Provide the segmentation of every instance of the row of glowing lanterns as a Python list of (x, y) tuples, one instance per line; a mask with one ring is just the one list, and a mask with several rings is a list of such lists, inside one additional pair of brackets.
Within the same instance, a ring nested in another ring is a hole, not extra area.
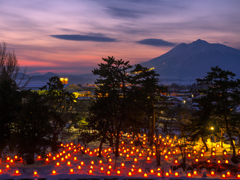
[[(157, 168), (157, 170), (151, 169), (149, 173), (145, 172), (140, 168), (139, 169), (135, 169), (134, 164), (133, 166), (127, 174), (127, 176), (132, 176), (138, 173), (138, 174), (144, 176), (142, 177), (147, 177), (150, 175), (160, 177), (162, 176), (162, 173), (161, 168)], [(112, 171), (112, 167), (108, 167), (108, 170), (106, 171), (105, 172), (103, 167), (100, 167), (100, 172), (106, 175), (124, 175), (119, 167), (115, 174), (113, 170)], [(169, 170), (164, 173), (165, 178), (166, 177), (179, 177), (180, 175), (178, 171), (176, 171), (172, 173), (172, 170)], [(189, 170), (186, 175), (186, 177), (193, 177), (199, 175), (200, 175), (195, 168), (193, 171), (191, 171)], [(232, 177), (230, 169), (222, 172), (221, 175), (222, 178)], [(94, 168), (90, 166), (90, 168), (88, 172), (89, 175), (94, 175)], [(215, 177), (216, 176), (215, 171), (216, 170), (212, 169), (209, 175), (213, 177)], [(20, 176), (21, 174), (19, 170), (17, 169), (13, 175), (14, 176)], [(72, 168), (69, 169), (69, 174), (74, 174), (75, 172), (76, 171)], [(33, 175), (38, 177), (39, 175), (37, 171), (38, 170), (34, 170)], [(56, 170), (52, 170), (51, 176), (52, 175), (56, 175), (58, 174)], [(237, 178), (240, 179), (240, 173), (239, 171), (236, 175)], [(76, 168), (80, 171), (82, 167), (80, 165)], [(202, 175), (206, 174), (206, 170), (202, 170)], [(121, 164), (121, 168), (124, 168), (124, 164)], [(2, 170), (0, 168), (0, 174), (2, 174)]]
[[(63, 162), (67, 159), (72, 159), (71, 157), (71, 153), (67, 153), (67, 151), (72, 151), (76, 153), (80, 150), (81, 150), (90, 155), (98, 154), (99, 149), (95, 149), (91, 152), (89, 148), (85, 149), (80, 145), (76, 146), (72, 143), (64, 145), (62, 143), (61, 146), (66, 149), (54, 156), (50, 153), (46, 156), (48, 156), (45, 160), (46, 164), (50, 162), (50, 158), (54, 161), (60, 158), (60, 161)], [(142, 159), (144, 151), (141, 151), (133, 146), (131, 151), (130, 152), (130, 148), (126, 148), (123, 146), (123, 147), (119, 149), (120, 155), (122, 155), (122, 153), (126, 154), (125, 158), (130, 158), (130, 155), (134, 155), (134, 152), (138, 153), (138, 157)], [(178, 149), (170, 151), (165, 150), (161, 153), (165, 154), (164, 157), (165, 160), (168, 160), (169, 156), (174, 155), (178, 153)], [(14, 160), (9, 157), (7, 157), (6, 162), (8, 162), (13, 163), (15, 159), (16, 160), (20, 160), (20, 162), (22, 162), (21, 158), (18, 158), (15, 154), (14, 159)], [(146, 158), (147, 161), (151, 161), (150, 155), (155, 156), (155, 152), (151, 152), (150, 149), (147, 149), (148, 153), (148, 155)], [(89, 174), (93, 174), (94, 161), (91, 161), (91, 163), (90, 168), (88, 172)], [(109, 148), (103, 150), (103, 154), (108, 155), (112, 150), (113, 149)], [(84, 165), (84, 161), (81, 161), (79, 166), (77, 166), (77, 170), (81, 170)], [(107, 169), (108, 169), (105, 174), (110, 175), (114, 172), (111, 171), (111, 164)], [(131, 171), (128, 172), (128, 176), (132, 176), (135, 173), (134, 168), (131, 168)], [(216, 156), (216, 149), (212, 147), (212, 157)], [(169, 136), (166, 136), (166, 144), (168, 140), (168, 143), (172, 143), (172, 139), (169, 138)], [(195, 172), (194, 170), (192, 175), (189, 171), (187, 174), (188, 178), (189, 177), (193, 175), (196, 175), (196, 170)], [(69, 172), (70, 174), (74, 174), (75, 172), (73, 168), (70, 168)], [(196, 148), (194, 145), (193, 150), (193, 154), (197, 154)], [(203, 157), (205, 152), (202, 148), (200, 156)], [(117, 175), (121, 175), (121, 171), (119, 168), (116, 172)], [(223, 155), (227, 157), (227, 151), (223, 149)], [(102, 165), (100, 168), (101, 173), (104, 173), (104, 168)], [(19, 170), (15, 170), (15, 175), (20, 175), (20, 174)], [(54, 170), (53, 169), (52, 174), (52, 175), (56, 175), (58, 171)], [(109, 155), (108, 158), (108, 163), (109, 163), (113, 162)], [(71, 161), (67, 161), (67, 166), (72, 166)], [(187, 158), (191, 158), (191, 153), (187, 152)], [(174, 160), (174, 164), (178, 164), (178, 160), (176, 157)], [(133, 162), (138, 162), (138, 158), (134, 157)], [(60, 167), (61, 166), (59, 162), (56, 162), (56, 167)], [(161, 174), (158, 169), (156, 176), (161, 176)], [(162, 142), (164, 143), (165, 139), (160, 136), (157, 138), (161, 138)], [(167, 172), (163, 175), (168, 176), (172, 173)], [(41, 156), (37, 156), (37, 160), (42, 160)], [(73, 157), (73, 161), (78, 161), (77, 157)], [(125, 164), (121, 163), (121, 168), (125, 168)], [(138, 173), (142, 173), (142, 169), (138, 169), (137, 171)], [(154, 170), (150, 170), (150, 174), (155, 174)], [(174, 176), (179, 176), (178, 172), (174, 172)], [(143, 177), (147, 177), (148, 173), (143, 173)], [(195, 162), (199, 162), (199, 158), (195, 158)], [(38, 175), (37, 171), (34, 171), (34, 175), (36, 176)], [(220, 163), (222, 162), (219, 158), (216, 163)], [(143, 141), (147, 140), (146, 139), (146, 134), (143, 138)], [(98, 164), (100, 165), (103, 163), (101, 159)], [(8, 169), (11, 167), (8, 165), (6, 165), (6, 169)], [(126, 143), (122, 140), (121, 144), (124, 145)], [(215, 172), (211, 171), (211, 175), (214, 175)], [(225, 160), (224, 163), (229, 163), (228, 160)], [(177, 140), (176, 135), (173, 140)], [(180, 142), (182, 141), (178, 140), (178, 144), (182, 143)], [(207, 162), (210, 163), (210, 159), (208, 159)], [(227, 170), (226, 177), (228, 176), (228, 172)], [(240, 150), (238, 150), (238, 154), (240, 154)], [(130, 138), (130, 135), (128, 135), (127, 138)], [(189, 150), (186, 147), (185, 150)], [(0, 170), (0, 173), (2, 173), (2, 170)], [(240, 175), (238, 175), (238, 178), (240, 178)], [(131, 145), (133, 144), (131, 140)], [(153, 149), (155, 148), (153, 145)], [(224, 176), (224, 172), (223, 175), (221, 176)], [(155, 139), (156, 141), (156, 136)]]

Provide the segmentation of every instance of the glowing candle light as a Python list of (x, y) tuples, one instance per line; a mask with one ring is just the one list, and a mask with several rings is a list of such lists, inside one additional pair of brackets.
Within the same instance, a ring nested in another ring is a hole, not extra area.
[(82, 161), (80, 162), (81, 166), (84, 166), (85, 165), (84, 161)]
[(228, 177), (231, 175), (231, 171), (229, 170), (228, 171), (227, 169), (226, 174)]
[(17, 160), (18, 158), (18, 156), (16, 154), (14, 157), (14, 160)]
[(193, 175), (197, 175), (197, 170), (195, 168), (193, 171)]
[(93, 170), (91, 168), (88, 172), (89, 174), (93, 174)]
[(160, 177), (161, 175), (160, 171), (159, 173), (158, 171), (157, 176)]
[(210, 173), (213, 177), (215, 174), (215, 170), (213, 168), (210, 172)]
[(11, 158), (10, 163), (13, 164), (14, 162), (13, 158), (12, 160)]
[(47, 163), (49, 163), (49, 158), (46, 158), (45, 161)]
[(229, 162), (229, 160), (226, 159), (225, 162), (227, 165)]
[(237, 178), (240, 179), (240, 172), (237, 173)]
[(143, 177), (148, 177), (148, 175), (149, 174), (145, 173), (144, 172)]
[(71, 162), (69, 160), (67, 163), (68, 166), (71, 166)]
[(111, 157), (110, 159), (109, 157), (108, 162), (111, 163), (112, 161)]
[(38, 176), (38, 174), (37, 170), (34, 170), (33, 174), (34, 176)]
[(81, 170), (83, 168), (79, 165), (77, 166), (78, 170)]
[(109, 169), (106, 174), (109, 175), (111, 175), (111, 171)]
[(177, 173), (176, 171), (174, 174), (175, 177), (178, 177), (179, 175), (178, 171)]
[(125, 168), (125, 163), (123, 161), (121, 164), (122, 169), (124, 166)]
[(226, 178), (226, 176), (225, 172), (222, 172), (221, 176), (222, 178)]
[(199, 162), (199, 159), (197, 158), (196, 157), (195, 162)]
[(178, 159), (176, 158), (175, 157), (174, 164), (178, 164)]
[(140, 167), (138, 170), (139, 173), (142, 173), (142, 169)]
[(170, 176), (170, 173), (169, 172), (165, 172), (165, 176), (168, 177)]
[(137, 163), (138, 161), (138, 159), (136, 158), (134, 158), (134, 162)]
[(227, 156), (227, 151), (225, 150), (223, 150), (223, 155), (226, 156)]
[(168, 160), (168, 155), (165, 155), (164, 158), (166, 160)]
[(151, 168), (150, 173), (152, 173), (153, 175), (154, 171), (153, 168), (152, 170)]
[(187, 175), (187, 177), (192, 177), (192, 176), (191, 172), (188, 172)]
[(207, 163), (211, 163), (211, 161), (208, 157), (207, 162)]
[(19, 170), (15, 170), (15, 175), (20, 175), (20, 174)]
[(6, 160), (6, 162), (9, 162), (11, 158), (9, 157), (7, 157)]
[(57, 175), (56, 170), (52, 170), (52, 175), (56, 175), (56, 173)]
[(117, 170), (117, 175), (120, 175), (121, 173), (121, 171), (119, 170)]
[(221, 164), (221, 160), (219, 158), (217, 161), (218, 164)]
[(132, 176), (132, 172), (130, 170), (128, 173), (128, 176)]
[(60, 167), (60, 163), (58, 162), (56, 162), (56, 167)]
[(74, 173), (74, 169), (72, 168), (69, 170), (71, 175), (72, 174)]
[(151, 159), (148, 155), (147, 160), (148, 161), (152, 160)]
[(8, 164), (5, 166), (7, 170), (8, 168), (9, 170), (10, 166)]

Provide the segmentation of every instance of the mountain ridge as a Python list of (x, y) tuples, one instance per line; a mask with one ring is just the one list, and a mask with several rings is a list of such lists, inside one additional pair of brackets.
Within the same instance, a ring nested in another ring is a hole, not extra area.
[(236, 74), (238, 78), (240, 76), (238, 73), (240, 65), (240, 50), (221, 44), (215, 43), (212, 44), (200, 39), (196, 40), (189, 44), (183, 43), (176, 46), (172, 49), (166, 53), (160, 56), (140, 64), (149, 68), (155, 67), (155, 71), (160, 74), (160, 79), (165, 77), (169, 78), (194, 80), (197, 78), (203, 78), (207, 73), (207, 72), (211, 71), (211, 67), (219, 65), (218, 66), (225, 70), (229, 70)]

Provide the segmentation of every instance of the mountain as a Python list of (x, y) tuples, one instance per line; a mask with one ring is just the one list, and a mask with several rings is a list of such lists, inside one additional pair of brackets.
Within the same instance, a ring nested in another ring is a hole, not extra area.
[(239, 71), (240, 69), (240, 50), (236, 49), (220, 44), (212, 44), (207, 42), (203, 40), (198, 39), (198, 40), (191, 43), (190, 44), (182, 43), (178, 45), (166, 53), (149, 61), (140, 64), (149, 68), (154, 67), (156, 72), (160, 75), (160, 79), (176, 80), (185, 81), (192, 80), (190, 81), (195, 81), (196, 78), (203, 78), (207, 73), (207, 72), (211, 71), (211, 67), (215, 66), (219, 66), (221, 68), (225, 70), (229, 70), (236, 74), (239, 79), (240, 75)]

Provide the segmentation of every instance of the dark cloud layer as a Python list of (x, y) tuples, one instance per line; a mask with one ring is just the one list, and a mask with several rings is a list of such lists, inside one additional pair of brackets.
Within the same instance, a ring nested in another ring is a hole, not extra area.
[(112, 16), (118, 18), (138, 18), (143, 15), (143, 12), (135, 11), (137, 10), (123, 8), (113, 7), (108, 7), (107, 12)]
[(86, 41), (101, 42), (116, 42), (117, 40), (115, 39), (103, 36), (89, 35), (69, 35), (63, 34), (65, 35), (49, 35), (52, 37), (65, 40), (78, 41)]
[(161, 39), (142, 39), (144, 40), (137, 41), (137, 43), (146, 45), (157, 46), (175, 46), (176, 44), (171, 42), (165, 41)]

